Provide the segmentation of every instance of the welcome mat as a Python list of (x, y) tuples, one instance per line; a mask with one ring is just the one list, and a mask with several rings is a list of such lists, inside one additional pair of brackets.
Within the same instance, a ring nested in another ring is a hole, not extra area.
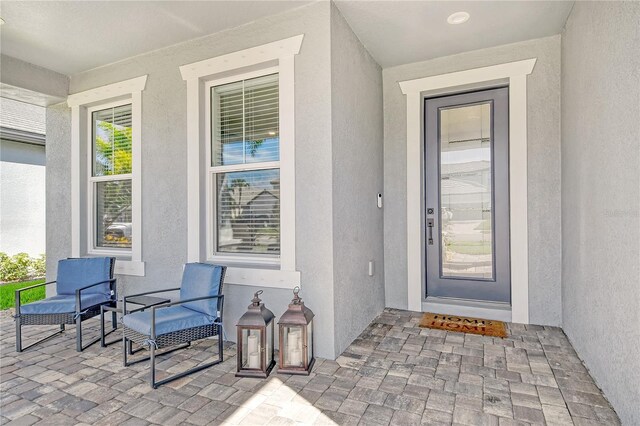
[(507, 330), (505, 322), (482, 319), (441, 314), (425, 313), (423, 316), (419, 326), (423, 328), (428, 328), (468, 333), (496, 337), (507, 337)]

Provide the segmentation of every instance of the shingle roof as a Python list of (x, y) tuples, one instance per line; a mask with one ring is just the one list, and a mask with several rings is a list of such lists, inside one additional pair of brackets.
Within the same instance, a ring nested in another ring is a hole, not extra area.
[(0, 126), (4, 128), (13, 129), (44, 135), (46, 126), (46, 109), (40, 106), (29, 104), (6, 98), (0, 97)]

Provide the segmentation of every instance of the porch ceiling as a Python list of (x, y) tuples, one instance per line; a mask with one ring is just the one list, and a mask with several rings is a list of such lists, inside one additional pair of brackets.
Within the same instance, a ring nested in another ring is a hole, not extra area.
[[(1, 26), (0, 48), (3, 54), (68, 75), (74, 74), (167, 46), (245, 24), (251, 21), (305, 5), (311, 1), (280, 1), (252, 0), (248, 1), (134, 1), (121, 2), (101, 1), (84, 2), (80, 1), (3, 1), (0, 7), (0, 16), (7, 22)], [(366, 48), (384, 68), (467, 51), (556, 34), (561, 31), (572, 7), (573, 1), (388, 1), (369, 1), (337, 0), (336, 4)], [(463, 25), (448, 25), (445, 19), (456, 11), (468, 11), (472, 18)]]
[[(336, 0), (337, 6), (363, 44), (383, 68), (425, 60), (505, 44), (554, 35), (561, 32), (573, 5), (573, 1), (368, 1)], [(470, 20), (460, 25), (448, 25), (447, 16), (464, 10), (470, 14)]]
[(126, 1), (122, 2), (102, 1), (3, 1), (0, 6), (0, 15), (6, 23), (1, 26), (0, 50), (6, 55), (64, 74), (71, 75), (150, 51), (242, 25), (264, 17), (277, 14), (310, 3), (306, 1)]

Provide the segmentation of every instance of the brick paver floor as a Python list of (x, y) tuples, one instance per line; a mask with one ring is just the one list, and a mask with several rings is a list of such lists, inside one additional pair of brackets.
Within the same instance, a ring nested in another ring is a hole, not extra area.
[[(0, 419), (2, 424), (95, 425), (196, 424), (395, 424), (401, 425), (426, 424), (505, 425), (545, 424), (619, 424), (618, 418), (559, 328), (509, 324), (510, 337), (505, 339), (419, 328), (420, 313), (387, 309), (358, 337), (336, 361), (318, 359), (313, 372), (309, 377), (273, 374), (266, 380), (235, 378), (235, 345), (226, 344), (224, 363), (154, 390), (147, 383), (148, 367), (146, 363), (124, 368), (121, 361), (121, 343), (103, 349), (96, 345), (81, 353), (75, 351), (73, 326), (64, 334), (19, 354), (15, 353), (13, 321), (6, 311), (0, 314), (1, 338)], [(215, 340), (198, 342), (190, 348), (164, 357), (158, 368), (172, 373), (204, 361), (216, 350)], [(52, 328), (24, 327), (27, 339), (42, 335)]]

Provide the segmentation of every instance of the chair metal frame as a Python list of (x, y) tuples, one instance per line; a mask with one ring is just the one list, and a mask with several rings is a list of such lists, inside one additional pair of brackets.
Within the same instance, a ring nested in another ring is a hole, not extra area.
[[(145, 309), (151, 309), (151, 322), (150, 335), (146, 335), (130, 328), (123, 324), (123, 363), (125, 367), (144, 361), (150, 360), (150, 385), (154, 390), (159, 386), (223, 362), (224, 358), (223, 353), (223, 325), (224, 295), (218, 295), (201, 297), (181, 300), (151, 307), (132, 310), (129, 314)], [(217, 305), (218, 319), (212, 324), (179, 330), (156, 336), (156, 310), (191, 302), (204, 300), (217, 299)], [(218, 358), (214, 361), (194, 367), (183, 372), (172, 375), (156, 382), (156, 357), (167, 354), (171, 352), (189, 347), (192, 341), (198, 340), (218, 336)], [(134, 361), (129, 361), (127, 355), (133, 353), (131, 346), (132, 342), (148, 350), (150, 355)], [(180, 288), (167, 289), (147, 292), (127, 296), (123, 298), (123, 312), (126, 312), (126, 302), (128, 298), (180, 290)], [(222, 291), (226, 267), (222, 266), (223, 270), (221, 275), (219, 291)], [(157, 354), (156, 351), (168, 347), (172, 348)]]
[[(82, 341), (82, 322), (90, 318), (100, 315), (100, 306), (104, 305), (115, 306), (117, 299), (117, 293), (116, 278), (110, 278), (110, 279), (91, 284), (75, 290), (75, 312), (67, 313), (39, 314), (27, 314), (21, 313), (21, 307), (20, 296), (22, 292), (36, 288), (53, 284), (57, 282), (56, 280), (19, 289), (15, 291), (15, 308), (16, 336), (16, 352), (21, 352), (47, 340), (65, 331), (65, 324), (76, 324), (76, 348), (77, 352), (81, 352), (90, 346), (100, 341), (100, 336), (91, 340), (90, 342), (83, 346)], [(21, 328), (26, 325), (60, 325), (60, 330), (24, 347), (22, 345), (22, 335)], [(93, 305), (81, 310), (81, 296), (83, 291), (109, 282), (111, 297), (108, 301)], [(110, 276), (113, 277), (115, 262), (115, 258), (111, 258), (110, 271)], [(112, 318), (114, 329), (116, 319), (114, 315)]]

